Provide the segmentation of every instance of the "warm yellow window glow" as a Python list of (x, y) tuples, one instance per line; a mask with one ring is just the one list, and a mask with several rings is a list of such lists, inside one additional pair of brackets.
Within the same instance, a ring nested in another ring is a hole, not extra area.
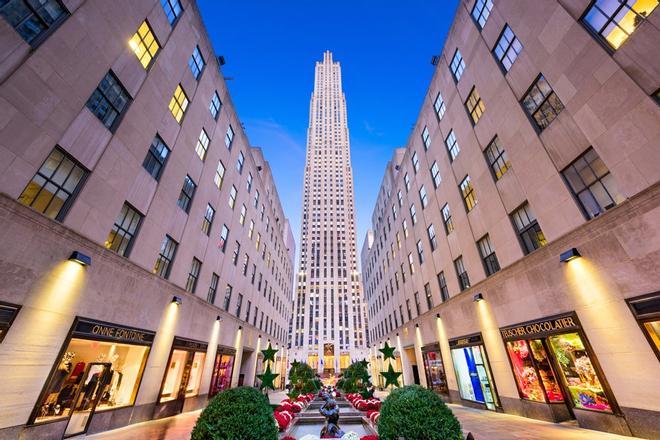
[(144, 21), (141, 25), (138, 30), (129, 41), (129, 45), (145, 69), (147, 69), (153, 59), (156, 55), (160, 48), (160, 47), (147, 21)]
[(172, 98), (169, 104), (169, 108), (176, 121), (180, 123), (187, 108), (189, 101), (187, 97), (180, 84), (178, 84), (176, 89)]

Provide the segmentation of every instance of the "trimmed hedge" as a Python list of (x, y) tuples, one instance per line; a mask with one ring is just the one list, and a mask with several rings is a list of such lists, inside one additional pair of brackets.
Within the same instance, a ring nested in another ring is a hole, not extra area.
[(459, 440), (463, 439), (460, 423), (443, 401), (436, 393), (417, 385), (394, 389), (383, 402), (380, 412), (380, 417), (378, 423), (378, 435), (381, 440), (397, 440), (401, 438), (423, 440)]
[(200, 415), (191, 435), (191, 440), (278, 440), (278, 430), (268, 398), (255, 388), (247, 387), (240, 387), (223, 391), (214, 397)]

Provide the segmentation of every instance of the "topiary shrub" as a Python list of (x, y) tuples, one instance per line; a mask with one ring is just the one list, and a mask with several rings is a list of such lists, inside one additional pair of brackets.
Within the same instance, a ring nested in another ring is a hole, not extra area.
[(436, 393), (417, 385), (394, 389), (385, 400), (382, 405), (378, 422), (378, 435), (381, 440), (396, 440), (400, 438), (426, 440), (459, 440), (463, 439), (460, 423), (440, 397)]
[(239, 387), (224, 391), (216, 395), (202, 412), (197, 421), (191, 435), (191, 440), (278, 440), (278, 430), (268, 398), (262, 394), (257, 389), (249, 387)]

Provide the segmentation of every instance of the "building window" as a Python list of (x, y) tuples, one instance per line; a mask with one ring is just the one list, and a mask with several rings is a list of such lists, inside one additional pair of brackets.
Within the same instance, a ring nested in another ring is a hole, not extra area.
[(497, 42), (493, 52), (503, 68), (505, 72), (509, 71), (523, 48), (521, 43), (508, 25), (505, 26)]
[(86, 106), (103, 124), (107, 128), (114, 133), (131, 100), (131, 97), (111, 71), (106, 74), (88, 100)]
[(247, 270), (248, 272), (250, 258), (248, 254), (246, 253), (245, 252), (243, 265), (242, 270), (242, 272), (243, 276), (247, 276)]
[(444, 222), (445, 229), (447, 234), (451, 233), (454, 229), (453, 221), (451, 215), (450, 209), (448, 204), (445, 204), (442, 209), (443, 222)]
[(226, 249), (227, 241), (228, 241), (229, 229), (226, 224), (223, 224), (222, 229), (220, 235), (220, 239), (218, 245), (219, 249), (224, 253)]
[(522, 104), (529, 116), (533, 118), (539, 130), (542, 130), (549, 126), (552, 122), (565, 107), (542, 74), (540, 75), (527, 93), (523, 99)]
[(198, 141), (196, 145), (195, 150), (199, 158), (204, 161), (208, 148), (209, 143), (209, 139), (206, 132), (203, 127), (199, 135)]
[(183, 11), (181, 4), (179, 0), (161, 0), (161, 4), (167, 17), (170, 24), (173, 25), (176, 21)]
[(412, 318), (412, 314), (410, 304), (410, 300), (408, 299), (406, 299), (406, 305), (408, 320), (411, 320)]
[(432, 293), (430, 285), (430, 283), (426, 283), (424, 286), (425, 296), (426, 296), (427, 306), (428, 310), (431, 310), (433, 307), (433, 300)]
[(427, 207), (429, 202), (428, 203), (428, 198), (426, 190), (424, 185), (422, 185), (419, 191), (419, 195), (421, 203), (423, 209)]
[(511, 214), (511, 216), (516, 227), (526, 255), (527, 254), (547, 244), (547, 242), (538, 222), (528, 203), (526, 203)]
[(55, 220), (62, 221), (89, 173), (77, 163), (74, 158), (57, 146), (46, 159), (35, 175), (20, 195), (18, 201)]
[(411, 158), (411, 160), (415, 174), (419, 171), (419, 160), (418, 156), (416, 152), (413, 152), (413, 154)]
[(128, 256), (132, 246), (134, 238), (140, 226), (143, 216), (127, 203), (124, 204), (105, 242), (105, 247), (123, 256)]
[(229, 196), (228, 200), (228, 204), (231, 209), (234, 209), (236, 202), (237, 195), (237, 191), (236, 186), (232, 185)]
[(235, 248), (232, 255), (232, 263), (235, 267), (237, 264), (240, 252), (240, 248), (241, 248), (240, 242), (236, 241), (235, 244)]
[(143, 163), (144, 169), (158, 182), (169, 156), (170, 150), (161, 138), (157, 134), (151, 144)]
[(195, 46), (192, 54), (189, 60), (189, 67), (195, 79), (198, 81), (205, 66), (205, 62), (202, 56), (198, 46)]
[(249, 225), (248, 232), (248, 238), (251, 239), (252, 239), (254, 231), (254, 227), (255, 225), (254, 220), (251, 220)]
[(458, 155), (460, 150), (453, 128), (445, 140), (445, 143), (450, 157), (450, 161), (455, 160)]
[[(414, 226), (417, 222), (416, 209), (414, 204), (411, 204), (410, 208), (409, 209), (412, 223)], [(407, 237), (407, 234), (406, 235)]]
[(25, 41), (34, 47), (40, 43), (45, 37), (68, 17), (69, 13), (59, 0), (41, 0), (37, 1), (29, 0), (15, 0), (11, 1), (3, 1), (0, 7), (0, 13)]
[(255, 190), (255, 193), (253, 201), (253, 205), (256, 209), (257, 207), (259, 202), (260, 194), (258, 190)]
[(222, 104), (218, 95), (217, 91), (215, 91), (213, 95), (209, 106), (209, 110), (211, 115), (214, 120), (217, 120), (220, 111), (222, 106)]
[(465, 104), (467, 110), (470, 115), (473, 125), (476, 125), (485, 110), (485, 106), (476, 89), (476, 87), (473, 87)]
[(418, 317), (421, 313), (421, 310), (419, 297), (419, 293), (415, 291), (414, 296), (415, 303), (417, 315)]
[(239, 174), (242, 174), (245, 159), (244, 155), (241, 150), (238, 157), (236, 168)]
[(490, 143), (485, 150), (484, 153), (494, 176), (495, 180), (499, 180), (511, 167), (508, 157), (497, 136), (490, 142)]
[(186, 175), (179, 197), (177, 201), (177, 205), (187, 213), (189, 213), (191, 204), (193, 199), (196, 188), (196, 183), (189, 177), (191, 176)]
[(437, 278), (440, 290), (441, 298), (442, 302), (448, 301), (449, 297), (448, 289), (443, 270), (441, 272), (437, 274)]
[(405, 173), (404, 178), (404, 182), (406, 190), (406, 192), (408, 192), (410, 188), (410, 178), (408, 174), (409, 173)]
[(244, 225), (246, 217), (247, 211), (246, 205), (244, 203), (241, 207), (241, 209), (239, 219), (239, 223), (242, 225)]
[(438, 165), (436, 161), (434, 161), (430, 170), (434, 186), (437, 190), (441, 182), (441, 177)]
[(427, 230), (429, 240), (431, 249), (432, 252), (436, 250), (437, 248), (437, 240), (436, 235), (433, 224), (430, 224)]
[(146, 19), (141, 25), (137, 31), (129, 41), (129, 45), (144, 68), (144, 69), (148, 69), (152, 61), (155, 57), (160, 48), (159, 44), (154, 35)]
[(425, 126), (422, 132), (421, 136), (426, 150), (430, 147), (431, 142), (429, 130), (428, 130), (427, 126)]
[(223, 306), (223, 309), (228, 312), (230, 304), (233, 288), (231, 285), (227, 284), (225, 294)]
[(403, 198), (402, 194), (400, 190), (398, 190), (397, 193), (397, 195), (399, 207), (402, 207), (403, 203)]
[(500, 266), (495, 252), (488, 235), (487, 235), (477, 242), (477, 243), (482, 260), (484, 264), (485, 271), (487, 276), (489, 276), (500, 270)]
[(189, 104), (189, 100), (183, 89), (179, 83), (176, 88), (172, 98), (171, 99), (169, 104), (169, 108), (176, 121), (180, 124)]
[(225, 144), (227, 148), (227, 149), (231, 150), (232, 145), (234, 136), (234, 131), (231, 125), (229, 125), (225, 137)]
[(161, 245), (160, 252), (153, 269), (153, 273), (163, 278), (168, 279), (173, 261), (175, 256), (178, 243), (172, 239), (169, 235), (166, 235)]
[(424, 263), (423, 244), (421, 240), (418, 240), (416, 244), (417, 254), (418, 252), (418, 257), (420, 265), (421, 265)]
[(445, 114), (446, 108), (444, 101), (440, 92), (439, 91), (434, 102), (434, 109), (437, 116), (438, 120), (441, 120)]
[(619, 191), (613, 176), (592, 147), (588, 150), (562, 171), (562, 175), (580, 204), (587, 218), (593, 218), (624, 201), (624, 197)]
[(457, 273), (459, 285), (462, 292), (470, 287), (470, 283), (468, 275), (463, 263), (462, 256), (459, 256), (454, 262), (455, 268)]
[(487, 21), (491, 11), (493, 7), (493, 0), (476, 0), (471, 13), (472, 16), (475, 21), (480, 29), (483, 29)]
[(220, 162), (219, 160), (218, 164), (214, 178), (214, 182), (218, 189), (221, 189), (223, 180), (224, 178), (225, 171), (225, 167), (221, 160)]
[(412, 253), (409, 253), (408, 256), (408, 263), (410, 274), (413, 275), (415, 271), (414, 268), (414, 261)]
[(207, 302), (214, 305), (216, 296), (218, 283), (219, 281), (219, 277), (216, 273), (212, 273), (211, 280), (208, 293), (207, 296)]
[(236, 310), (235, 314), (237, 317), (241, 317), (240, 316), (242, 305), (243, 299), (243, 295), (239, 293), (238, 296), (236, 306)]
[(465, 69), (465, 63), (461, 55), (460, 50), (456, 49), (450, 65), (451, 70), (454, 78), (457, 83), (459, 81)]
[(250, 193), (252, 188), (253, 182), (253, 177), (252, 173), (248, 173), (248, 175), (246, 181), (246, 189), (247, 193)]
[(613, 50), (618, 49), (655, 9), (658, 4), (658, 0), (636, 1), (625, 1), (597, 0), (592, 2), (591, 6), (587, 11), (582, 20), (584, 24)]
[(204, 233), (208, 236), (210, 236), (210, 232), (214, 217), (215, 213), (215, 209), (209, 204), (207, 204), (207, 206), (202, 223), (202, 227), (201, 228)]
[(188, 275), (187, 281), (186, 283), (185, 290), (193, 294), (195, 291), (201, 268), (201, 262), (197, 259), (193, 257), (190, 271)]
[(470, 178), (468, 174), (463, 180), (460, 185), (460, 189), (465, 205), (467, 211), (469, 212), (475, 207), (477, 203), (476, 195)]

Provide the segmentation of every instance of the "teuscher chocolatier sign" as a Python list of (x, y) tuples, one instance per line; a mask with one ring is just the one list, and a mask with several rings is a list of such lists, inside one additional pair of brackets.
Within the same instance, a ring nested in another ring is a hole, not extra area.
[(544, 336), (550, 334), (568, 331), (574, 331), (581, 328), (574, 313), (542, 319), (500, 329), (503, 340), (524, 339)]

